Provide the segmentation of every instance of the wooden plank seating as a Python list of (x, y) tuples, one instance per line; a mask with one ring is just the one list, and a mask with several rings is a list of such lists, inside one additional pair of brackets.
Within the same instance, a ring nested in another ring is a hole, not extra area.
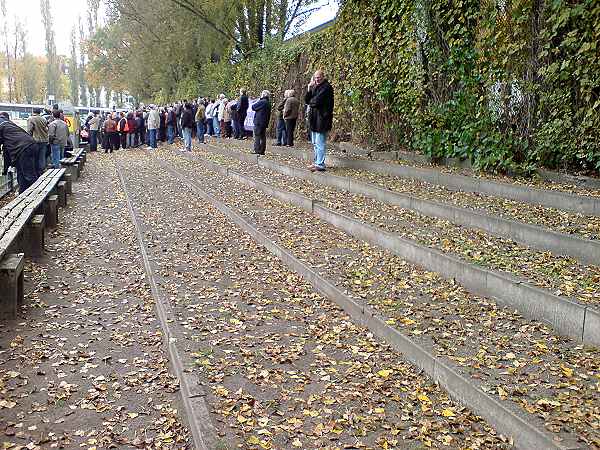
[(73, 152), (72, 156), (65, 158), (61, 159), (61, 167), (65, 168), (71, 175), (73, 181), (77, 181), (80, 176), (85, 164), (86, 160), (86, 148), (80, 148)]
[(24, 257), (39, 257), (43, 255), (46, 227), (56, 227), (58, 223), (58, 207), (66, 205), (66, 192), (70, 177), (65, 168), (47, 170), (33, 185), (4, 207), (0, 209), (0, 317), (9, 317), (14, 318), (19, 304), (23, 302), (23, 279)]

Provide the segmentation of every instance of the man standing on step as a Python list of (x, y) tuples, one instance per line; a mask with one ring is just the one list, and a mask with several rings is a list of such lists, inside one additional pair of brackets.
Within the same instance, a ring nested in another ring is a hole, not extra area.
[(17, 181), (19, 185), (19, 193), (23, 192), (33, 184), (38, 179), (37, 168), (39, 157), (38, 146), (36, 141), (24, 130), (11, 121), (4, 115), (0, 115), (0, 145), (2, 145), (3, 152), (7, 155), (11, 162), (11, 166), (15, 167), (17, 171)]
[(334, 94), (332, 86), (326, 78), (322, 70), (317, 70), (308, 86), (308, 90), (305, 96), (305, 102), (309, 107), (309, 122), (311, 133), (311, 139), (314, 149), (314, 164), (308, 168), (312, 171), (325, 171), (326, 144), (327, 134), (331, 129), (332, 125), (334, 102)]
[(51, 149), (51, 155), (53, 167), (56, 169), (60, 168), (60, 162), (64, 157), (64, 151), (69, 135), (69, 131), (68, 126), (65, 121), (61, 119), (61, 114), (60, 110), (54, 110), (53, 113), (54, 120), (48, 125), (48, 139)]
[(45, 171), (47, 158), (46, 158), (48, 147), (48, 125), (46, 119), (40, 115), (42, 109), (38, 108), (33, 108), (33, 114), (27, 119), (27, 126), (28, 132), (36, 142), (38, 147), (38, 156), (36, 170), (39, 177)]

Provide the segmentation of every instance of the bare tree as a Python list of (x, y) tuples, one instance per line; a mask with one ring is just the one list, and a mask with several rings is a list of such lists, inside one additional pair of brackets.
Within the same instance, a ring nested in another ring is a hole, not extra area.
[(46, 85), (48, 94), (59, 95), (60, 81), (60, 71), (55, 42), (55, 35), (53, 27), (53, 21), (50, 6), (50, 0), (40, 0), (40, 6), (42, 17), (42, 21), (45, 32), (45, 41), (47, 61), (46, 72)]

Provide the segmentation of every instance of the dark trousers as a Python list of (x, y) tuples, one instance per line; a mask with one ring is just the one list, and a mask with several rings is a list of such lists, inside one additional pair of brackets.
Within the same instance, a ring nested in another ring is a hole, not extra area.
[(119, 132), (118, 136), (119, 138), (119, 144), (115, 149), (123, 148), (123, 149), (127, 148), (127, 133), (125, 132)]
[(232, 125), (231, 127), (232, 122), (230, 121), (224, 121), (224, 137), (229, 138), (231, 138), (232, 134)]
[(119, 148), (120, 142), (120, 136), (118, 132), (108, 132), (110, 133), (106, 133), (106, 142), (107, 146), (105, 150), (105, 153), (109, 153), (108, 152), (112, 153), (113, 151), (114, 150)]
[(8, 150), (4, 149), (3, 152), (3, 170), (2, 174), (3, 176), (7, 175), (8, 169), (10, 167), (11, 163), (10, 156)]
[(257, 127), (255, 124), (254, 131), (254, 153), (264, 155), (266, 148), (266, 127)]
[(38, 177), (37, 169), (39, 157), (39, 146), (36, 144), (32, 144), (23, 150), (16, 162), (17, 177), (17, 181), (19, 185), (19, 193), (23, 192), (33, 184), (34, 184)]
[(38, 177), (42, 175), (46, 169), (47, 157), (48, 144), (44, 142), (37, 142), (38, 150), (38, 154), (36, 162), (36, 170)]
[(237, 125), (238, 123), (237, 130), (238, 135), (234, 137), (241, 139), (246, 136), (245, 135), (245, 131), (244, 124), (246, 117), (246, 115), (242, 115), (244, 116), (240, 116), (237, 120)]
[(98, 131), (94, 130), (90, 130), (89, 137), (90, 152), (91, 151), (97, 151), (97, 137)]
[(286, 140), (285, 144), (289, 146), (293, 146), (294, 142), (294, 135), (297, 119), (286, 119), (285, 121), (286, 135), (285, 133), (286, 139)]
[(207, 132), (207, 133), (209, 136), (213, 136), (214, 134), (214, 130), (212, 118), (206, 120)]

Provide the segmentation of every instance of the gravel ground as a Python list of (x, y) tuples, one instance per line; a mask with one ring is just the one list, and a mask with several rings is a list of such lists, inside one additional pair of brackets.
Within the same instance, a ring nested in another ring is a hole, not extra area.
[(274, 171), (261, 168), (254, 164), (244, 163), (236, 159), (208, 152), (200, 152), (199, 156), (227, 166), (253, 178), (286, 190), (300, 193), (308, 197), (323, 201), (325, 206), (390, 232), (453, 255), (461, 257), (471, 263), (495, 270), (512, 274), (558, 295), (570, 297), (595, 307), (600, 306), (600, 267), (582, 264), (572, 258), (554, 255), (549, 252), (537, 251), (510, 240), (492, 236), (482, 231), (457, 226), (448, 221), (422, 215), (415, 212), (390, 205), (363, 196), (340, 191), (305, 180), (285, 176)]
[(182, 420), (177, 381), (170, 373), (150, 292), (144, 280), (144, 273), (131, 223), (111, 160), (104, 155), (90, 155), (84, 176), (76, 184), (68, 208), (60, 210), (60, 226), (47, 235), (45, 256), (39, 261), (27, 263), (25, 273), (25, 305), (17, 320), (0, 323), (0, 440), (3, 449), (75, 448), (148, 448), (191, 448), (189, 435)]
[[(336, 175), (354, 178), (377, 185), (390, 190), (410, 195), (414, 197), (442, 202), (526, 223), (530, 223), (563, 233), (572, 234), (589, 239), (600, 239), (600, 217), (578, 214), (526, 203), (474, 193), (452, 191), (440, 186), (414, 180), (378, 174), (372, 172), (341, 168), (330, 168), (329, 172)], [(270, 154), (267, 150), (267, 157), (290, 165), (304, 167), (306, 163), (291, 156), (287, 157)], [(232, 142), (219, 140), (215, 142), (236, 151), (247, 151), (246, 143)]]
[[(507, 446), (488, 425), (451, 400), (425, 376), (365, 329), (357, 326), (332, 303), (316, 294), (308, 284), (285, 268), (281, 263), (180, 182), (169, 175), (145, 152), (129, 151), (120, 157), (136, 211), (143, 224), (150, 257), (155, 266), (160, 287), (175, 312), (174, 323), (182, 334), (176, 339), (187, 342), (187, 351), (197, 362), (192, 369), (204, 387), (213, 422), (222, 441), (217, 448), (311, 448), (330, 449), (353, 448), (502, 448)], [(210, 171), (195, 172), (194, 179), (206, 186), (220, 185), (229, 190), (227, 179), (220, 183)], [(247, 205), (252, 207), (251, 214), (262, 214), (263, 205)]]
[(600, 446), (600, 405), (598, 394), (600, 387), (600, 354), (597, 349), (581, 347), (567, 339), (555, 336), (551, 330), (540, 323), (527, 320), (515, 312), (498, 308), (490, 300), (470, 295), (459, 286), (412, 265), (388, 253), (356, 240), (299, 209), (286, 205), (228, 179), (215, 180), (213, 172), (199, 162), (174, 156), (171, 150), (158, 150), (158, 156), (178, 167), (193, 179), (202, 179), (203, 188), (242, 214), (264, 232), (360, 299), (379, 309), (390, 318), (388, 323), (396, 326), (419, 342), (432, 347), (437, 354), (462, 366), (467, 373), (483, 382), (486, 390), (503, 400), (515, 402), (526, 411), (543, 419), (548, 430), (554, 432), (572, 432), (590, 446)]

